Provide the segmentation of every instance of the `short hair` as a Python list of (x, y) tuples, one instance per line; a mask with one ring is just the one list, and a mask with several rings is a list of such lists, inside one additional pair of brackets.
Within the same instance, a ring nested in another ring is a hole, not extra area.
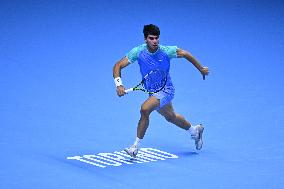
[(147, 25), (144, 25), (143, 34), (144, 32), (144, 36), (146, 39), (148, 35), (152, 35), (159, 36), (160, 34), (160, 30), (158, 26), (151, 24)]

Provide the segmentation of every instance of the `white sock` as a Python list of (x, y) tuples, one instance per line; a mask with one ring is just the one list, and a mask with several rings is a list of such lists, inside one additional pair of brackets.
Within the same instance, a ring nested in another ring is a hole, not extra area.
[(139, 145), (140, 147), (140, 141), (141, 143), (142, 139), (139, 139), (137, 136), (136, 139), (134, 143), (134, 145), (138, 147)]
[(195, 135), (196, 134), (196, 130), (194, 126), (192, 126), (186, 131), (188, 132), (192, 135)]

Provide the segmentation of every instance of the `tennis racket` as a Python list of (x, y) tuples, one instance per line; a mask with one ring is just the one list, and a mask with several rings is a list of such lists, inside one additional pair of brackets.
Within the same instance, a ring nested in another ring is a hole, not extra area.
[(156, 69), (151, 71), (148, 74), (147, 73), (139, 84), (132, 88), (126, 89), (125, 92), (128, 93), (133, 91), (137, 91), (139, 90), (145, 92), (149, 94), (153, 94), (163, 90), (167, 82), (167, 73), (164, 71)]

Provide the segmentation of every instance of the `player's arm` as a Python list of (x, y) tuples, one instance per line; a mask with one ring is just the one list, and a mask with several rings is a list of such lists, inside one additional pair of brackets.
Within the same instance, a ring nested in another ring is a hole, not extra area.
[(178, 48), (177, 51), (177, 57), (180, 58), (184, 58), (188, 60), (190, 62), (198, 69), (203, 76), (207, 75), (209, 74), (209, 70), (208, 67), (204, 67), (195, 59), (191, 53), (185, 50)]
[(116, 87), (117, 95), (121, 97), (121, 96), (125, 95), (125, 89), (122, 83), (121, 76), (121, 71), (122, 69), (130, 64), (127, 57), (125, 57), (123, 58), (116, 63), (113, 68), (113, 77), (115, 81)]

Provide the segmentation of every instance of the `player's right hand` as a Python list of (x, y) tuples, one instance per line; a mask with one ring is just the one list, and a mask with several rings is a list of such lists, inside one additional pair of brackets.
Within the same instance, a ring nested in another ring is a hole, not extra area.
[(125, 92), (125, 88), (121, 85), (122, 86), (118, 86), (116, 89), (117, 95), (120, 97), (125, 95), (126, 93)]

